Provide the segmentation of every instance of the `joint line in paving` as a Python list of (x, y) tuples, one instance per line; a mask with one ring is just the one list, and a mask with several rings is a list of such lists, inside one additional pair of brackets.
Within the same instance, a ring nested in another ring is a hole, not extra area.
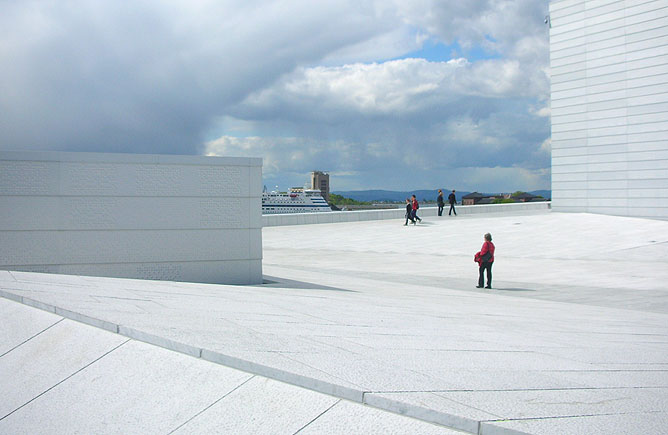
[(73, 373), (63, 379), (50, 387), (41, 393), (31, 399), (22, 405), (2, 417), (0, 417), (0, 421), (11, 415), (22, 408), (29, 404), (58, 386), (82, 371), (89, 367), (93, 364), (105, 357), (130, 341), (132, 339), (128, 339), (111, 349), (96, 359), (77, 370)]
[[(272, 369), (272, 373), (265, 373), (265, 370), (260, 371), (259, 368), (264, 366), (249, 361), (241, 360), (238, 361), (253, 367), (243, 366), (233, 363), (232, 360), (238, 360), (234, 358), (225, 362), (216, 361), (210, 358), (203, 358), (204, 348), (197, 348), (198, 355), (186, 352), (178, 347), (180, 343), (167, 340), (167, 343), (161, 343), (158, 336), (140, 333), (139, 335), (133, 334), (136, 330), (129, 328), (120, 327), (116, 325), (116, 333), (129, 338), (120, 345), (117, 348), (131, 340), (136, 340), (177, 352), (199, 358), (214, 363), (244, 371), (254, 376), (260, 376), (265, 377), (297, 386), (321, 393), (337, 397), (339, 400), (333, 405), (296, 432), (296, 434), (317, 419), (342, 400), (346, 399), (363, 404), (367, 406), (395, 414), (406, 416), (430, 423), (442, 425), (442, 423), (429, 419), (421, 418), (414, 415), (399, 413), (389, 407), (366, 403), (365, 394), (371, 392), (362, 392), (359, 401), (352, 398), (344, 398), (334, 392), (313, 386), (308, 386), (303, 383), (292, 380), (285, 379), (281, 374), (291, 376), (295, 375), (295, 373), (278, 369)], [(76, 313), (71, 311), (49, 306), (59, 312), (62, 317), (99, 328), (99, 326), (91, 322), (87, 322), (84, 320), (98, 320), (90, 317), (81, 315), (84, 318), (75, 318), (71, 315)], [(60, 382), (0, 419), (0, 421), (36, 399), (78, 372), (77, 371)], [(313, 381), (318, 379), (301, 376), (301, 378)], [(41, 305), (34, 308), (45, 309)], [(91, 365), (90, 364), (79, 370), (80, 371)], [(311, 368), (320, 371), (314, 367), (306, 365)], [(175, 432), (180, 426), (171, 431)], [(469, 405), (459, 403), (462, 405), (470, 407)], [(24, 303), (26, 298), (21, 298)], [(450, 426), (443, 426), (451, 428)]]
[(0, 355), (0, 359), (1, 358), (19, 347), (43, 333), (56, 325), (66, 319), (62, 318), (57, 321), (51, 325), (40, 331), (32, 336), (21, 343), (15, 346), (4, 353)]
[(328, 412), (335, 406), (340, 403), (343, 399), (339, 399), (333, 404), (313, 419), (307, 423), (295, 432), (293, 435), (297, 434), (303, 430), (308, 426), (314, 422), (323, 415)]
[(666, 411), (659, 410), (655, 411), (645, 411), (629, 412), (613, 413), (609, 412), (603, 413), (577, 414), (566, 415), (533, 417), (519, 418), (506, 418), (495, 420), (482, 420), (481, 423), (493, 423), (515, 421), (528, 421), (551, 420), (561, 419), (578, 418), (599, 417), (612, 416), (629, 415), (653, 413), (663, 413)]
[(178, 430), (215, 405), (219, 402), (224, 399), (237, 390), (256, 377), (256, 375), (251, 375), (250, 377), (222, 396), (184, 422), (168, 433), (170, 435)]

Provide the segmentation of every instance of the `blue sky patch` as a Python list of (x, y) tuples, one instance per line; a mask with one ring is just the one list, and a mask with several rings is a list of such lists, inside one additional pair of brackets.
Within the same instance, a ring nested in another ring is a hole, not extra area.
[[(497, 59), (501, 57), (499, 53), (486, 50), (481, 46), (477, 45), (470, 49), (466, 50), (461, 47), (457, 40), (449, 45), (431, 40), (426, 40), (423, 47), (419, 50), (408, 53), (393, 60), (409, 58), (421, 58), (431, 62), (446, 62), (452, 59), (463, 57), (472, 62), (480, 60)], [(492, 37), (486, 37), (489, 41), (494, 42)]]

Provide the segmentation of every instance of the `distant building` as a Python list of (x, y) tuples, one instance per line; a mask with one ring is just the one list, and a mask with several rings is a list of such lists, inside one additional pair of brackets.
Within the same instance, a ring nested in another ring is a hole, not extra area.
[(471, 193), (466, 195), (462, 197), (462, 205), (474, 205), (481, 201), (485, 196), (477, 192), (473, 192)]
[(311, 188), (320, 190), (323, 198), (329, 203), (329, 192), (330, 194), (329, 185), (329, 174), (324, 172), (317, 171), (313, 171), (311, 174)]

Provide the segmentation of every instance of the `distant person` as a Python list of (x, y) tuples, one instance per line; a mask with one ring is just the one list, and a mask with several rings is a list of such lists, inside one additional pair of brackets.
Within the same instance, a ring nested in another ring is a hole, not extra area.
[(449, 217), (454, 211), (455, 217), (457, 214), (455, 208), (456, 201), (455, 190), (451, 190), (453, 191), (449, 194), (448, 198), (450, 206), (449, 213)]
[(438, 192), (437, 202), (438, 208), (438, 216), (442, 216), (442, 214), (444, 207), (444, 200), (443, 193), (441, 189), (439, 189)]
[(409, 220), (414, 224), (416, 223), (415, 222), (412, 216), (413, 216), (412, 203), (410, 199), (406, 197), (406, 212), (405, 216), (406, 220), (404, 226), (407, 226)]
[(417, 211), (419, 208), (419, 204), (417, 200), (415, 195), (412, 195), (412, 210), (413, 224), (416, 224), (417, 221), (421, 222), (423, 220), (417, 216)]
[(494, 260), (495, 245), (492, 242), (492, 237), (490, 233), (486, 233), (484, 236), (484, 242), (480, 251), (475, 254), (474, 261), (479, 264), (479, 279), (477, 288), (483, 288), (484, 282), (484, 273), (486, 269), (487, 281), (487, 286), (484, 288), (491, 289), (492, 275), (492, 267)]

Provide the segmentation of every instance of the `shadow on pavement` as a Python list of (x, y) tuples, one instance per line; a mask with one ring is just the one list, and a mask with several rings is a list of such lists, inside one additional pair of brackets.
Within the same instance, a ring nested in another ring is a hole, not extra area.
[(312, 283), (281, 278), (267, 275), (263, 275), (263, 282), (262, 287), (272, 287), (296, 289), (328, 290), (332, 291), (351, 292), (358, 292), (353, 290), (339, 288)]

